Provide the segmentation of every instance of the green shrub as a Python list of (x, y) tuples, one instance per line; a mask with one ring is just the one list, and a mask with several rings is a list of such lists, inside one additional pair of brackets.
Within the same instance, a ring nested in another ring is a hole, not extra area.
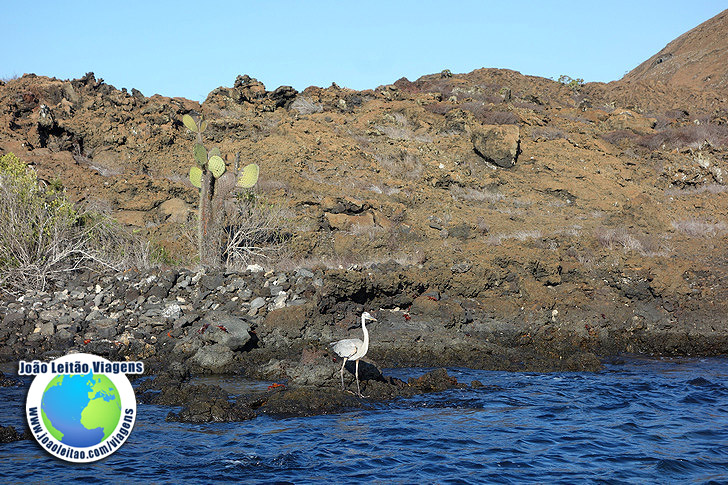
[(577, 93), (585, 83), (584, 79), (580, 78), (572, 78), (567, 75), (562, 75), (558, 78), (558, 82), (559, 82), (571, 88), (574, 93)]
[(57, 183), (46, 185), (38, 180), (36, 172), (21, 161), (12, 152), (0, 157), (0, 286), (6, 291), (23, 291), (30, 288), (44, 290), (49, 281), (80, 268), (107, 268), (115, 270), (122, 270), (131, 265), (141, 266), (146, 263), (146, 245), (132, 236), (106, 215), (81, 210), (69, 201), (61, 185)]

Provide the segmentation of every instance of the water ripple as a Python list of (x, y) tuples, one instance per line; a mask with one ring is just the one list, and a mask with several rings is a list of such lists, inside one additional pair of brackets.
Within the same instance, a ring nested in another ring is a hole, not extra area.
[[(555, 374), (489, 372), (466, 369), (450, 369), (461, 382), (482, 381), (486, 388), (455, 390), (378, 405), (375, 410), (302, 418), (276, 419), (264, 417), (240, 423), (193, 425), (164, 422), (168, 408), (140, 404), (136, 428), (123, 448), (106, 459), (88, 467), (73, 466), (51, 458), (32, 441), (13, 443), (1, 446), (0, 475), (8, 482), (82, 480), (91, 483), (127, 482), (182, 483), (206, 483), (224, 481), (239, 483), (464, 483), (644, 483), (728, 483), (728, 359), (634, 360), (610, 365), (602, 372), (594, 374), (565, 373)], [(0, 389), (0, 397), (7, 405), (0, 408), (3, 423), (23, 427), (24, 389)], [(397, 369), (403, 379), (423, 373), (423, 369)]]

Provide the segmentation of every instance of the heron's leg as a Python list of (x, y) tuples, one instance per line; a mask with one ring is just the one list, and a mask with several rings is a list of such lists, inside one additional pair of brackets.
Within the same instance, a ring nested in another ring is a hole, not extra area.
[(357, 391), (359, 396), (362, 397), (361, 390), (360, 392), (360, 387), (358, 375), (359, 359), (356, 360), (355, 371), (357, 387)]
[(343, 377), (344, 369), (346, 363), (348, 359), (345, 356), (344, 358), (340, 374), (341, 376), (341, 380), (342, 390), (344, 390), (345, 389)]

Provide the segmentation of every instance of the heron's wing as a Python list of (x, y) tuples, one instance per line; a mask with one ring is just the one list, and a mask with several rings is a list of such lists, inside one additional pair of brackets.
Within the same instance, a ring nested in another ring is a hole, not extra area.
[(363, 342), (359, 339), (344, 339), (331, 344), (333, 351), (341, 357), (350, 357), (363, 347)]

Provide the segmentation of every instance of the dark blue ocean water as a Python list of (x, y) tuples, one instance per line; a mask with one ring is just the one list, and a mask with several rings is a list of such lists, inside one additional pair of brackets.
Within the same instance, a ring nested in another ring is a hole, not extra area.
[[(63, 482), (76, 479), (91, 483), (211, 483), (216, 482), (255, 483), (586, 483), (728, 483), (728, 359), (632, 360), (610, 364), (600, 373), (513, 373), (449, 369), (462, 383), (477, 379), (487, 386), (480, 389), (455, 390), (379, 405), (376, 409), (315, 417), (280, 419), (265, 417), (241, 423), (194, 425), (164, 422), (169, 408), (140, 405), (135, 430), (120, 450), (100, 462), (75, 466), (50, 457), (33, 440), (0, 445), (0, 482)], [(0, 423), (22, 425), (25, 389), (0, 388)], [(399, 369), (386, 372), (405, 377), (420, 375), (423, 369)]]

